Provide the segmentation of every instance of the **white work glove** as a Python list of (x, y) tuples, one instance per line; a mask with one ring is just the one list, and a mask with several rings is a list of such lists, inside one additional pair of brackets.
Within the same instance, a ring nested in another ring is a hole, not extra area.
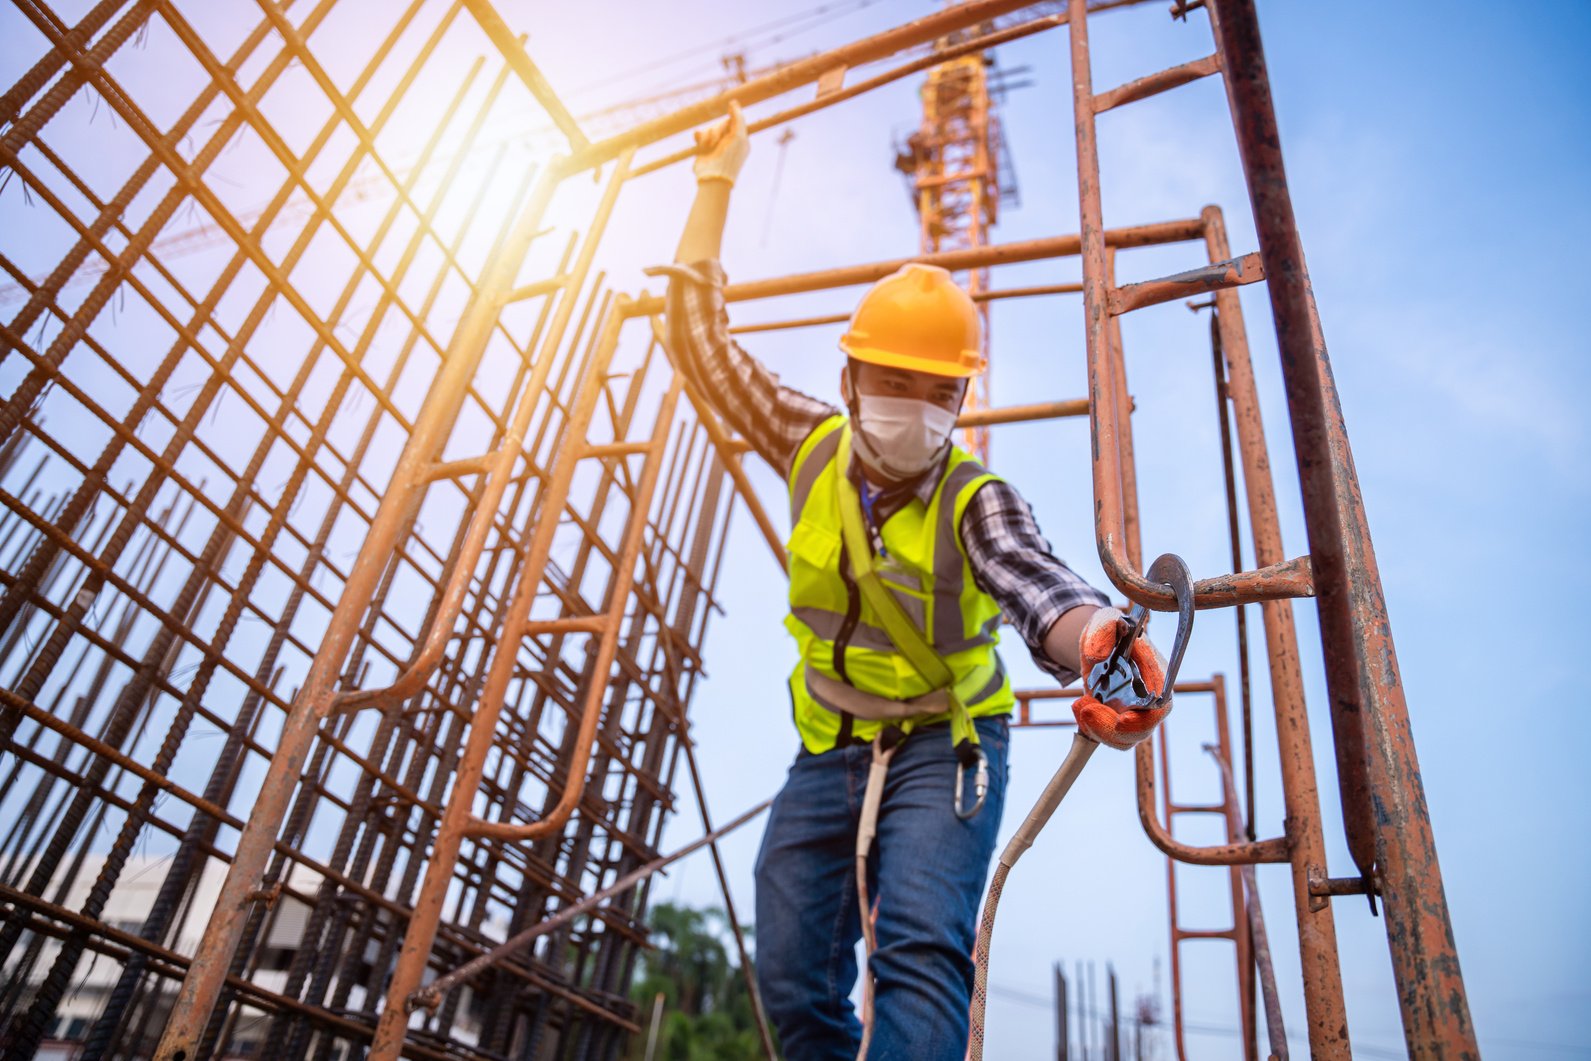
[(728, 117), (711, 126), (694, 132), (698, 153), (693, 166), (697, 182), (720, 181), (733, 185), (749, 153), (750, 145), (746, 125), (739, 102), (730, 102)]

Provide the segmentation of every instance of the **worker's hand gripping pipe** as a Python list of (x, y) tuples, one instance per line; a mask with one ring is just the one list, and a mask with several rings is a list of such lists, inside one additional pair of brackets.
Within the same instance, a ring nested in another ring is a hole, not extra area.
[[(1142, 605), (1135, 605), (1123, 623), (1113, 652), (1092, 666), (1084, 659), (1086, 696), (1116, 711), (1161, 712), (1169, 710), (1175, 678), (1191, 632), (1194, 615), (1193, 579), (1185, 563), (1175, 554), (1165, 554), (1156, 559), (1147, 572), (1148, 578), (1172, 589), (1178, 603), (1178, 626), (1171, 654), (1158, 689), (1148, 688), (1134, 657), (1133, 644), (1141, 635), (1148, 617)], [(968, 1061), (982, 1061), (990, 945), (999, 900), (1011, 868), (1038, 837), (1100, 744), (1080, 727), (1068, 753), (1025, 820), (999, 856), (986, 897), (974, 953), (975, 977), (970, 1014)]]

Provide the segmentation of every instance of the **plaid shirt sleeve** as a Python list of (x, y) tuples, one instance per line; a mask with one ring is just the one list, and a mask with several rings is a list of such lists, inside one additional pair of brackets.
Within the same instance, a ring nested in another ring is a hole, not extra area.
[(1055, 621), (1069, 609), (1084, 605), (1104, 606), (1109, 603), (1107, 596), (1091, 586), (1053, 554), (1027, 504), (1014, 487), (1002, 480), (994, 480), (979, 488), (962, 516), (962, 539), (976, 583), (996, 600), (1025, 642), (1036, 664), (1066, 686), (1080, 675), (1048, 658), (1042, 640)]
[(782, 476), (787, 476), (800, 445), (817, 425), (839, 411), (837, 407), (780, 384), (778, 376), (744, 351), (731, 337), (722, 290), (726, 277), (718, 261), (710, 259), (694, 263), (661, 266), (646, 270), (650, 275), (667, 275), (670, 279), (665, 306), (670, 346), (683, 373), (701, 395)]

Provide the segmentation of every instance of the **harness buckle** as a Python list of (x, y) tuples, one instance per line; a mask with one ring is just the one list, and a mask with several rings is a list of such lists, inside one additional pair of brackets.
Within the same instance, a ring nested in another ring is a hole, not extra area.
[[(965, 821), (974, 818), (984, 806), (989, 784), (988, 758), (980, 746), (964, 742), (964, 747), (971, 749), (970, 754), (961, 754), (955, 774), (955, 789), (953, 797), (953, 809), (957, 818)], [(962, 805), (965, 791), (964, 774), (969, 768), (974, 771), (973, 786), (975, 801), (969, 810)]]

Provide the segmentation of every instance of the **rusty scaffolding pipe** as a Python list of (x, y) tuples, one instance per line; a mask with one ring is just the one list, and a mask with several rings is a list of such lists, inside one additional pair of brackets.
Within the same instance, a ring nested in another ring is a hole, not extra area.
[[(1186, 1061), (1182, 999), (1181, 944), (1194, 940), (1225, 939), (1233, 944), (1243, 1053), (1247, 1061), (1257, 1061), (1253, 996), (1253, 958), (1252, 913), (1256, 909), (1244, 888), (1244, 874), (1254, 875), (1254, 862), (1240, 862), (1227, 864), (1227, 889), (1232, 925), (1224, 929), (1184, 929), (1174, 858), (1166, 866), (1168, 904), (1170, 915), (1170, 960), (1173, 989), (1173, 1031), (1178, 1061)], [(1173, 830), (1171, 824), (1178, 815), (1220, 815), (1228, 844), (1237, 844), (1242, 834), (1241, 826), (1232, 824), (1238, 817), (1236, 789), (1223, 779), (1220, 787), (1221, 801), (1208, 804), (1182, 804), (1173, 799), (1169, 729), (1163, 724), (1154, 739), (1159, 752), (1162, 789), (1159, 807), (1165, 818), (1168, 839)], [(1225, 756), (1230, 754), (1230, 739), (1224, 675), (1215, 674), (1211, 683), (1216, 742), (1212, 747)]]
[[(975, 55), (996, 47), (1064, 24), (1067, 16), (1063, 14), (1042, 16), (1005, 29), (985, 34), (942, 48), (937, 46), (930, 53), (850, 86), (827, 92), (820, 91), (818, 98), (748, 123), (748, 133), (755, 134), (870, 92), (905, 77), (964, 56)], [(694, 156), (698, 149), (694, 146), (680, 149), (636, 167), (636, 176), (647, 174)]]
[[(1307, 721), (1303, 711), (1295, 646), (1288, 640), (1292, 616), (1285, 598), (1304, 594), (1273, 591), (1286, 584), (1310, 583), (1308, 559), (1280, 560), (1280, 537), (1272, 521), (1274, 502), (1266, 466), (1248, 482), (1259, 570), (1229, 577), (1253, 592), (1220, 601), (1229, 605), (1261, 600), (1269, 639), (1284, 783), (1288, 856), (1293, 876), (1311, 1050), (1320, 1058), (1348, 1057), (1348, 1038), (1332, 910), (1309, 893), (1310, 868), (1324, 865), (1325, 855)], [(1096, 540), (1107, 575), (1131, 598), (1154, 607), (1142, 592), (1148, 581), (1137, 572), (1133, 494), (1123, 476), (1130, 467), (1130, 427), (1117, 399), (1124, 384), (1110, 309), (1113, 284), (1102, 220), (1095, 96), (1092, 87), (1086, 12), (1082, 0), (1071, 0), (1070, 36), (1082, 230), (1086, 343), (1093, 417)], [(1220, 283), (1200, 282), (1201, 291), (1214, 293), (1222, 316), (1233, 328), (1228, 360), (1239, 363), (1234, 375), (1248, 375), (1247, 353), (1235, 291), (1246, 270), (1229, 269)], [(1264, 447), (1256, 405), (1235, 417), (1248, 472), (1251, 454), (1263, 462)], [(1140, 788), (1152, 767), (1146, 745), (1137, 752)], [(1213, 263), (1228, 261), (1231, 252), (1213, 245), (1205, 234)], [(1219, 223), (1219, 214), (1205, 214), (1203, 221)]]
[[(1079, 256), (1082, 245), (1081, 236), (1074, 234), (1011, 242), (931, 254), (902, 257), (842, 267), (725, 285), (724, 301), (732, 303), (871, 283), (913, 262), (933, 264), (953, 272), (1053, 258)], [(1202, 236), (1202, 223), (1196, 218), (1120, 227), (1103, 231), (1104, 245), (1121, 249), (1199, 240)], [(636, 302), (635, 312), (655, 313), (663, 311), (662, 297)]]
[[(738, 325), (732, 325), (728, 330), (733, 334), (742, 334), (837, 324), (849, 321), (851, 315), (847, 313)], [(1083, 290), (1081, 284), (1056, 284), (971, 292), (974, 303), (1066, 293), (1079, 293)]]
[[(1416, 1058), (1479, 1058), (1479, 1051), (1468, 1007), (1382, 589), (1361, 494), (1287, 186), (1263, 50), (1252, 0), (1212, 0), (1207, 4), (1226, 75), (1225, 82), (1270, 290), (1314, 570), (1318, 573), (1320, 625), (1336, 739), (1363, 758), (1371, 802), (1376, 807), (1375, 870), (1383, 897), (1393, 971), (1398, 988), (1407, 1049)], [(1350, 824), (1359, 816), (1352, 803), (1345, 809)]]
[(595, 142), (570, 157), (571, 173), (597, 166), (618, 155), (623, 149), (644, 146), (725, 115), (731, 102), (749, 106), (823, 79), (843, 75), (846, 70), (892, 55), (904, 49), (928, 43), (1029, 6), (1034, 0), (969, 0), (847, 45), (781, 66), (763, 77), (755, 78), (708, 99), (688, 105), (672, 113)]
[(465, 6), (509, 65), (567, 138), (571, 151), (580, 152), (590, 147), (590, 141), (524, 48), (523, 44), (503, 20), (490, 0), (462, 0)]
[[(1284, 824), (1292, 849), (1292, 878), (1306, 996), (1319, 1001), (1308, 1009), (1311, 1049), (1347, 1050), (1348, 1044), (1333, 912), (1328, 904), (1319, 903), (1309, 892), (1310, 874), (1326, 864), (1325, 842), (1294, 615), (1289, 601), (1267, 601), (1260, 604), (1276, 724), (1285, 814)], [(1278, 511), (1262, 417), (1241, 307), (1236, 291), (1228, 289), (1214, 294), (1233, 427), (1237, 436), (1255, 563), (1264, 565), (1284, 556)], [(1230, 255), (1222, 212), (1209, 206), (1203, 213), (1209, 257), (1218, 260)]]

